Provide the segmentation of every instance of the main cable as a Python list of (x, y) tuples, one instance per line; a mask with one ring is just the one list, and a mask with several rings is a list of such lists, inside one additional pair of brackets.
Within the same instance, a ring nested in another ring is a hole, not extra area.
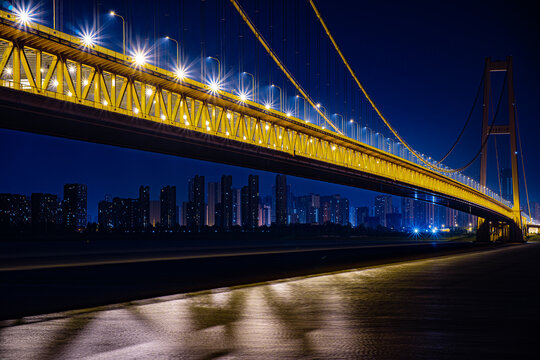
[(255, 26), (241, 6), (236, 0), (230, 0), (230, 1), (244, 20), (255, 36), (263, 46), (267, 52), (270, 56), (291, 82), (302, 95), (319, 114), (335, 131), (341, 135), (343, 135), (342, 133), (327, 117), (316, 105), (312, 99), (296, 80), (293, 75), (289, 72), (285, 66), (281, 61), (277, 55), (272, 49), (268, 43), (259, 32)]
[(504, 93), (505, 87), (506, 89), (507, 76), (505, 76), (502, 89), (498, 101), (495, 114), (494, 115), (487, 134), (480, 148), (474, 157), (464, 166), (458, 169), (455, 170), (460, 171), (461, 171), (466, 169), (471, 166), (481, 153), (484, 151), (488, 141), (490, 135), (495, 124), (495, 121), (497, 117), (500, 107)]
[(448, 157), (453, 151), (459, 142), (463, 135), (469, 123), (471, 118), (481, 91), (482, 85), (484, 81), (485, 71), (484, 72), (483, 70), (481, 79), (477, 90), (473, 104), (469, 113), (466, 121), (461, 131), (450, 150), (437, 162), (436, 161), (436, 165), (438, 165)]
[[(381, 112), (360, 82), (334, 39), (315, 5), (313, 0), (309, 0), (310, 3), (319, 21), (325, 30), (325, 31), (348, 70), (360, 89), (375, 111), (384, 123), (394, 135), (413, 155), (430, 168), (445, 173), (456, 173), (460, 171), (459, 169), (449, 170), (432, 164), (426, 160), (405, 141), (391, 125)], [(471, 165), (469, 164), (463, 168), (466, 168)]]

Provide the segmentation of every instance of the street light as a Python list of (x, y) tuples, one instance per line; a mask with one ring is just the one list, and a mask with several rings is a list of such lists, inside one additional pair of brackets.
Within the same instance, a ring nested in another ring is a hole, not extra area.
[(123, 27), (123, 55), (125, 56), (126, 45), (125, 42), (125, 20), (122, 16), (118, 14), (114, 11), (111, 10), (109, 13), (110, 16), (114, 16), (118, 17), (122, 19)]
[(282, 101), (282, 90), (279, 86), (272, 84), (271, 86), (272, 88), (276, 88), (279, 89), (280, 97), (280, 112), (284, 111), (282, 110), (283, 106)]
[(214, 93), (218, 92), (220, 88), (219, 87), (219, 83), (215, 81), (211, 81), (209, 87), (210, 85), (210, 90)]
[(34, 19), (35, 14), (34, 10), (29, 7), (20, 6), (15, 9), (14, 12), (16, 14), (18, 23), (25, 26), (29, 24), (31, 22), (35, 21), (35, 17)]
[(244, 75), (249, 75), (252, 79), (252, 92), (253, 98), (255, 102), (258, 102), (258, 99), (256, 95), (255, 82), (255, 78), (253, 74), (244, 71), (244, 72), (241, 73)]
[(344, 121), (344, 117), (340, 114), (336, 113), (334, 114), (337, 118), (338, 115), (341, 119), (341, 123), (345, 122)]
[(95, 45), (96, 41), (96, 36), (94, 32), (92, 31), (83, 31), (81, 37), (80, 37), (82, 44), (86, 47), (92, 47)]
[(296, 99), (300, 99), (300, 97), (303, 101), (303, 106), (304, 114), (303, 118), (307, 123), (306, 109), (306, 105), (305, 107), (306, 99), (299, 95), (296, 95), (295, 98), (295, 112), (296, 116), (299, 116), (297, 109), (297, 104)]
[(133, 57), (134, 61), (137, 66), (142, 66), (146, 64), (147, 60), (147, 54), (142, 50), (138, 50), (134, 52)]
[(216, 58), (211, 56), (208, 56), (208, 59), (215, 60), (218, 64), (218, 77), (217, 82), (219, 83), (221, 80), (221, 64), (219, 60), (219, 59)]
[(240, 99), (240, 101), (244, 103), (245, 102), (248, 100), (247, 92), (246, 92), (242, 90), (233, 89), (233, 94), (236, 93)]
[(168, 40), (170, 40), (176, 43), (176, 65), (178, 69), (179, 67), (179, 45), (178, 41), (168, 36), (164, 37)]
[(351, 123), (352, 127), (352, 132), (351, 137), (355, 138), (354, 135), (354, 127), (356, 124), (356, 140), (360, 141), (359, 140), (360, 136), (359, 131), (360, 133), (360, 127), (359, 123), (355, 122), (352, 118), (348, 121)]
[[(316, 106), (317, 108), (321, 108), (325, 111), (323, 111), (325, 115), (326, 116), (327, 116), (327, 112), (326, 108), (319, 103), (317, 103)], [(317, 114), (317, 119), (319, 119), (319, 114)], [(323, 129), (325, 128), (324, 124), (323, 127), (322, 125)]]

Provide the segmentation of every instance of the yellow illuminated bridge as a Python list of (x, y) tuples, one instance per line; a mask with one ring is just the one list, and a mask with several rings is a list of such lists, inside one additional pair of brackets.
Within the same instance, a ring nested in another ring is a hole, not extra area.
[(283, 173), (415, 198), (440, 204), (495, 221), (519, 222), (519, 209), (513, 209), (509, 203), (504, 203), (488, 190), (459, 174), (445, 175), (421, 165), (411, 157), (405, 158), (286, 114), (221, 90), (213, 91), (207, 85), (148, 64), (137, 65), (133, 58), (96, 45), (85, 46), (79, 38), (33, 23), (21, 26), (11, 13), (0, 12), (0, 127), (194, 158)]

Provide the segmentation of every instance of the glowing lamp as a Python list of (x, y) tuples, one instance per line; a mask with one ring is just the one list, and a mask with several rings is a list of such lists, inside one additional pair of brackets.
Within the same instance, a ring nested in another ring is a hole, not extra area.
[(216, 81), (212, 81), (211, 83), (210, 81), (209, 87), (210, 85), (210, 90), (213, 92), (218, 92), (219, 90), (219, 85)]

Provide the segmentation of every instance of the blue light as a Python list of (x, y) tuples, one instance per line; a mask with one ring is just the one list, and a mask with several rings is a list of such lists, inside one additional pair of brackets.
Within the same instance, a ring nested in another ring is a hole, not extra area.
[(413, 233), (417, 233), (415, 234), (419, 233), (419, 229), (415, 228), (413, 231), (415, 232)]

